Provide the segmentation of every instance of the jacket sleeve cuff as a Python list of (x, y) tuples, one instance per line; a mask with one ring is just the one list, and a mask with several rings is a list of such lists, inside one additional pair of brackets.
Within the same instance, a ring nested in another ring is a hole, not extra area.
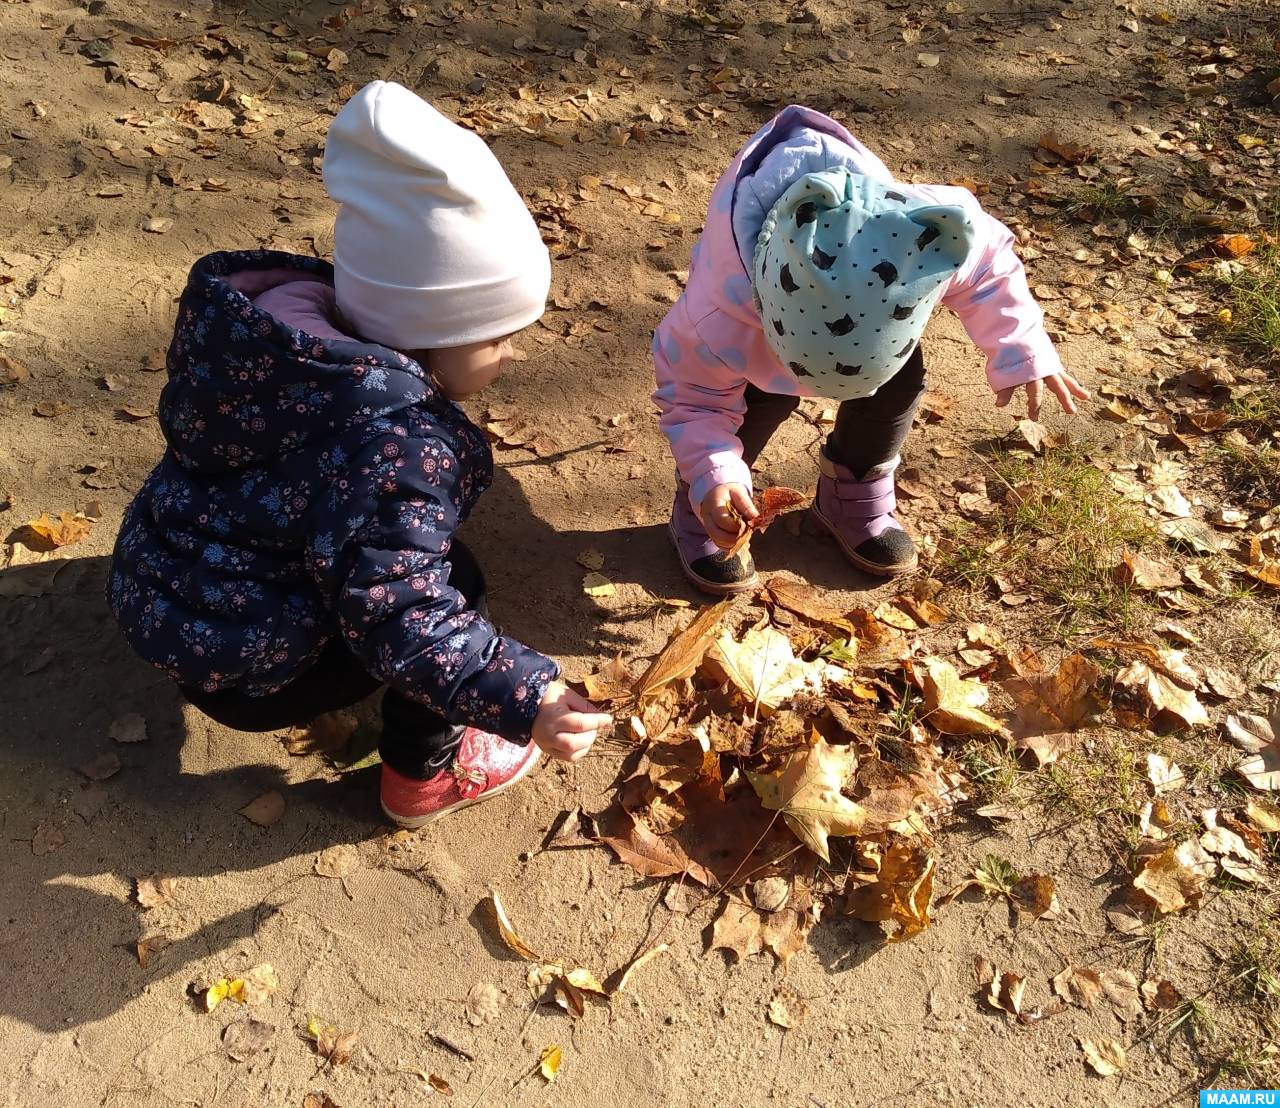
[(561, 676), (561, 668), (555, 661), (507, 637), (502, 635), (488, 665), (460, 692), (449, 713), (452, 722), (465, 724), (496, 734), (513, 743), (526, 746), (531, 740), (532, 728), (548, 686)]
[(1064, 366), (1060, 356), (1052, 341), (1042, 328), (1037, 333), (1015, 346), (1004, 347), (988, 360), (986, 374), (990, 387), (997, 392), (1012, 387), (1016, 387), (1064, 372)]

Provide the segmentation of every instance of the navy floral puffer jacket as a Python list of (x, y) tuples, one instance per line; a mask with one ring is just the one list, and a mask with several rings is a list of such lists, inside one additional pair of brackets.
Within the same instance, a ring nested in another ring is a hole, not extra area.
[(282, 687), (313, 661), (330, 638), (340, 635), (371, 674), (457, 723), (471, 724), (525, 743), (547, 684), (560, 674), (555, 662), (496, 632), (448, 583), (450, 538), (492, 480), (493, 458), (485, 438), (459, 408), (438, 393), (415, 360), (387, 348), (355, 341), (321, 340), (286, 325), (255, 307), (250, 297), (290, 277), (332, 281), (332, 268), (322, 261), (272, 251), (210, 254), (195, 265), (181, 299), (159, 414), (169, 448), (126, 512), (111, 567), (107, 601), (135, 651), (182, 684), (211, 691), (235, 687), (257, 696)]

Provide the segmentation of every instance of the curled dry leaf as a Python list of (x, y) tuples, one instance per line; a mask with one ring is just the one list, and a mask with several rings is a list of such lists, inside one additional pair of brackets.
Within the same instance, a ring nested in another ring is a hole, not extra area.
[(537, 1065), (538, 1070), (542, 1077), (550, 1084), (555, 1080), (560, 1070), (563, 1058), (561, 1048), (554, 1045), (546, 1047), (541, 1053)]
[(1133, 881), (1134, 898), (1138, 904), (1165, 914), (1179, 912), (1189, 907), (1198, 908), (1204, 894), (1204, 888), (1218, 867), (1196, 840), (1192, 839), (1141, 859), (1139, 870)]
[(778, 988), (767, 1005), (767, 1016), (770, 1021), (785, 1030), (793, 1029), (807, 1011), (807, 1002), (790, 988), (784, 986)]
[(235, 998), (250, 1006), (257, 1006), (263, 1004), (278, 991), (279, 981), (272, 963), (262, 963), (253, 967), (245, 973), (241, 981), (240, 996)]
[(173, 903), (177, 889), (177, 881), (174, 877), (158, 875), (150, 875), (136, 878), (135, 890), (138, 903), (145, 909), (152, 909)]
[(1177, 1008), (1182, 1004), (1184, 999), (1181, 993), (1174, 984), (1166, 979), (1148, 979), (1141, 984), (1140, 991), (1144, 1004), (1148, 1009), (1162, 1011), (1170, 1011)]
[(766, 582), (766, 593), (773, 603), (811, 622), (838, 630), (850, 639), (850, 645), (856, 649), (854, 626), (847, 617), (847, 610), (831, 602), (826, 591), (803, 582), (795, 581), (776, 575)]
[(837, 748), (818, 736), (810, 749), (791, 754), (777, 771), (769, 773), (747, 771), (747, 777), (766, 809), (781, 812), (791, 830), (824, 861), (830, 861), (828, 837), (851, 835), (860, 831), (866, 819), (864, 809), (841, 793), (857, 768), (857, 751), (851, 746)]
[(1268, 717), (1244, 713), (1228, 716), (1227, 731), (1233, 743), (1245, 753), (1237, 763), (1236, 770), (1252, 787), (1260, 791), (1280, 791), (1280, 702), (1276, 703)]
[(489, 900), (497, 921), (500, 936), (507, 947), (522, 958), (529, 961), (542, 962), (547, 961), (532, 950), (516, 932), (509, 919), (497, 892), (492, 891)]
[(1182, 580), (1181, 570), (1162, 561), (1126, 550), (1122, 556), (1121, 562), (1115, 572), (1115, 578), (1121, 585), (1141, 591), (1150, 591), (1178, 587)]
[(1015, 1017), (1021, 1014), (1026, 987), (1026, 978), (1016, 973), (1008, 971), (993, 974), (983, 999), (994, 1008)]
[(1025, 916), (1033, 920), (1056, 917), (1060, 912), (1054, 879), (1042, 874), (1032, 874), (1018, 880), (1011, 890), (1010, 899), (1018, 913), (1019, 917)]
[(845, 913), (868, 922), (882, 922), (890, 925), (889, 941), (894, 942), (906, 940), (928, 928), (931, 922), (929, 914), (936, 863), (924, 848), (896, 840), (886, 851), (877, 873), (867, 882), (867, 874), (851, 873), (846, 888)]
[(754, 534), (764, 532), (776, 519), (782, 513), (807, 502), (809, 498), (803, 493), (797, 490), (778, 486), (763, 489), (755, 495), (754, 502), (759, 514), (753, 519), (745, 524), (737, 541), (726, 553), (731, 556), (738, 553), (749, 544), (751, 538)]
[(923, 664), (923, 672), (918, 675), (927, 713), (925, 719), (934, 728), (946, 734), (965, 735), (1003, 732), (1003, 727), (1000, 722), (980, 709), (990, 697), (987, 687), (980, 681), (962, 679), (952, 664), (938, 658), (925, 658)]
[(1259, 799), (1250, 799), (1247, 804), (1246, 811), (1246, 818), (1255, 829), (1262, 833), (1269, 834), (1280, 833), (1280, 805), (1272, 802)]
[[(1185, 729), (1207, 724), (1209, 720), (1208, 713), (1191, 689), (1186, 688), (1162, 669), (1154, 667), (1141, 660), (1134, 660), (1115, 676), (1115, 686), (1132, 694), (1153, 723), (1166, 719), (1179, 728)], [(1181, 652), (1167, 651), (1173, 655)]]
[(1123, 1046), (1114, 1038), (1101, 1037), (1094, 1039), (1080, 1039), (1080, 1046), (1089, 1067), (1100, 1076), (1113, 1076), (1123, 1071), (1126, 1061), (1126, 1056)]
[(618, 980), (609, 994), (615, 996), (624, 992), (629, 985), (634, 973), (656, 957), (668, 951), (669, 945), (662, 943), (642, 953), (626, 966)]
[(637, 682), (635, 690), (636, 696), (642, 699), (653, 695), (670, 683), (693, 675), (711, 646), (730, 602), (726, 600), (702, 609), (686, 628), (676, 635), (653, 661)]
[(134, 944), (134, 949), (140, 968), (147, 969), (152, 956), (162, 950), (169, 945), (171, 940), (165, 935), (160, 934), (143, 937)]
[(311, 1035), (315, 1052), (330, 1066), (345, 1065), (350, 1059), (359, 1037), (359, 1031), (343, 1031), (332, 1025), (325, 1025), (313, 1019), (307, 1024), (307, 1031)]

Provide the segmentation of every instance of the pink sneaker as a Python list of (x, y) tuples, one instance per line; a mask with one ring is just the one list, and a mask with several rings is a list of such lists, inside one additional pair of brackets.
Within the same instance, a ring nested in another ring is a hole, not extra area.
[(535, 745), (521, 746), (474, 728), (468, 728), (450, 767), (426, 781), (406, 777), (383, 764), (381, 779), (381, 805), (386, 816), (400, 827), (411, 829), (421, 827), (443, 815), (497, 795), (529, 773), (539, 761), (541, 750)]

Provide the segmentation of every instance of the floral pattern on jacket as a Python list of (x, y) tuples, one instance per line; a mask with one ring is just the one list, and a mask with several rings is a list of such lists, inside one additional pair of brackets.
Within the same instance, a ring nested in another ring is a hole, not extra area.
[(283, 269), (331, 282), (333, 269), (321, 260), (265, 251), (212, 254), (195, 264), (179, 306), (159, 414), (168, 449), (126, 512), (108, 579), (108, 601), (129, 643), (142, 657), (181, 683), (211, 691), (237, 686), (256, 696), (279, 689), (309, 665), (338, 634), (375, 677), (448, 717), (525, 743), (547, 684), (560, 674), (554, 661), (499, 633), (450, 586), (448, 556), (453, 535), (492, 480), (493, 458), (486, 439), (458, 407), (439, 394), (413, 358), (374, 344), (316, 338), (272, 318), (232, 285), (233, 275)]

